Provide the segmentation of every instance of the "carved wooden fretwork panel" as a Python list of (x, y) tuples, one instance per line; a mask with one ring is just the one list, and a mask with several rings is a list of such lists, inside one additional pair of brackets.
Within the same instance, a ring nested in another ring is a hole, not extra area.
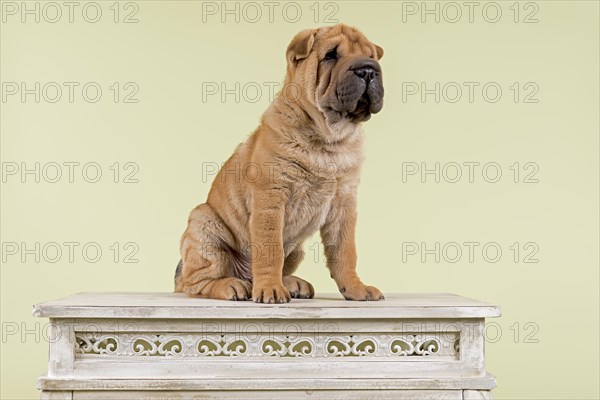
[(128, 333), (113, 333), (109, 334), (82, 332), (76, 332), (75, 348), (77, 357), (117, 356), (164, 357), (229, 357), (233, 356), (260, 357), (409, 357), (434, 357), (446, 359), (459, 359), (459, 332), (404, 334), (385, 334), (377, 333), (369, 335), (294, 336), (273, 334), (263, 338), (250, 338), (234, 334), (219, 334), (209, 335), (189, 333), (134, 334)]

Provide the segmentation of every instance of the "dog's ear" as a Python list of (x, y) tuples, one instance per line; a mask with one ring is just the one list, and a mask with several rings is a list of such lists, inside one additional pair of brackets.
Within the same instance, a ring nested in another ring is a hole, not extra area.
[(300, 60), (307, 57), (312, 49), (314, 43), (316, 30), (312, 29), (307, 29), (300, 32), (294, 37), (290, 43), (287, 48), (286, 55), (287, 60), (290, 65), (294, 65)]
[(375, 44), (374, 44), (376, 51), (377, 56), (377, 60), (381, 59), (383, 56), (384, 52), (383, 48)]

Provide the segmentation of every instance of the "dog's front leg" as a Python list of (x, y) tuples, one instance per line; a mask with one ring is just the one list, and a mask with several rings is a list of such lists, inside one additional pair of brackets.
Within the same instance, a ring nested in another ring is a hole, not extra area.
[(280, 303), (289, 302), (291, 298), (289, 292), (284, 286), (282, 280), (282, 273), (284, 261), (283, 234), (285, 203), (284, 196), (277, 190), (255, 191), (252, 201), (252, 208), (249, 223), (250, 228), (253, 283), (252, 297), (255, 302), (264, 303)]
[(348, 300), (381, 300), (385, 297), (376, 287), (365, 285), (358, 276), (356, 270), (357, 256), (355, 242), (356, 208), (355, 193), (349, 193), (341, 196), (337, 195), (325, 222), (320, 231), (327, 261), (327, 266), (341, 293)]

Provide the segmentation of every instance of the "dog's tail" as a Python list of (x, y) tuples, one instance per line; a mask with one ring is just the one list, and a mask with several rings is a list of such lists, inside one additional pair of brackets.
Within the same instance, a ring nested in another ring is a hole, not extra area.
[(175, 287), (177, 287), (177, 282), (181, 274), (182, 268), (182, 260), (181, 258), (179, 262), (177, 265), (175, 273), (174, 280)]

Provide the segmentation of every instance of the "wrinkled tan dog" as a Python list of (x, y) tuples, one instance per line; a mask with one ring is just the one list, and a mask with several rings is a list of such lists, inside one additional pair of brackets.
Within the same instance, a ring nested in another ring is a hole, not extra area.
[(248, 139), (238, 147), (216, 176), (206, 202), (191, 211), (187, 228), (181, 239), (181, 259), (175, 275), (175, 291), (193, 296), (219, 299), (244, 300), (251, 298), (256, 302), (271, 303), (289, 302), (291, 298), (313, 298), (314, 290), (311, 284), (293, 275), (304, 255), (302, 241), (320, 229), (330, 274), (347, 300), (379, 300), (384, 298), (377, 288), (365, 285), (356, 274), (355, 226), (356, 222), (356, 194), (362, 157), (363, 137), (359, 124), (383, 108), (382, 72), (378, 62), (384, 50), (369, 41), (357, 29), (340, 24), (336, 26), (305, 30), (295, 36), (287, 49), (287, 72), (283, 89), (263, 115), (260, 125)]

